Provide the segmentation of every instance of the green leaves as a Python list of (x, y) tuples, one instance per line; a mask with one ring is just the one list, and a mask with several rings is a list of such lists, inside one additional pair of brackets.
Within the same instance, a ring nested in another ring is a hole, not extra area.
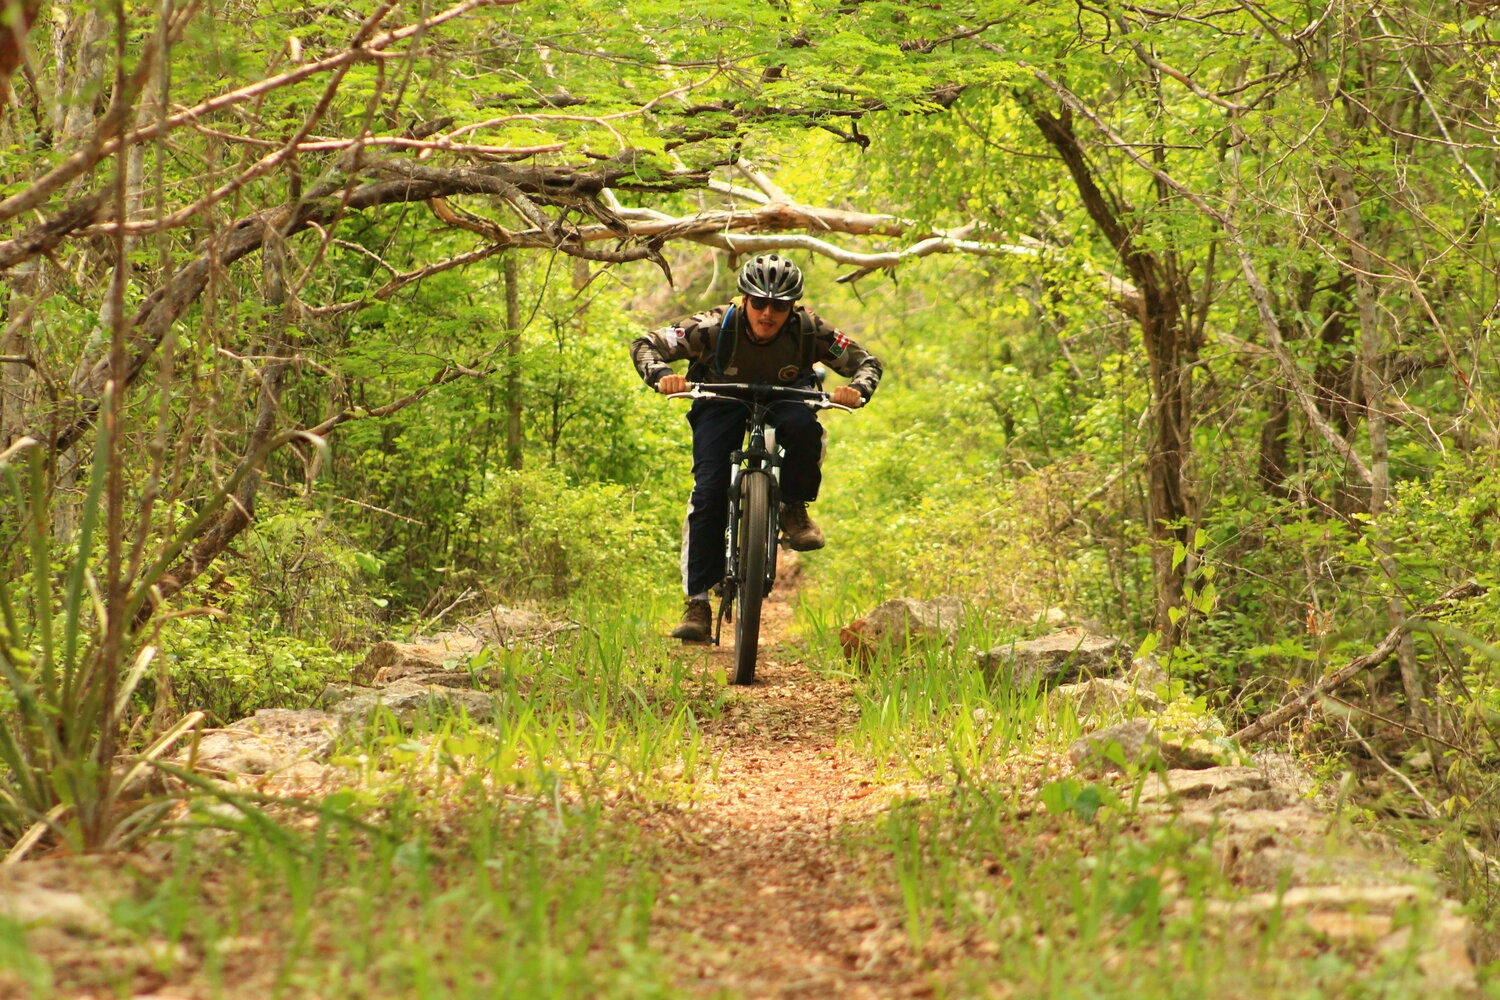
[(1049, 812), (1055, 815), (1072, 814), (1085, 823), (1091, 823), (1100, 809), (1108, 805), (1118, 804), (1118, 797), (1112, 789), (1092, 783), (1084, 784), (1074, 778), (1065, 778), (1045, 785), (1038, 791), (1038, 797)]

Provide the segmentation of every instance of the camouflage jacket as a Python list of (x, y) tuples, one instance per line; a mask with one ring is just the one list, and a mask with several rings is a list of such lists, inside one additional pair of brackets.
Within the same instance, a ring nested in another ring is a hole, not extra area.
[[(637, 338), (630, 347), (633, 361), (644, 381), (653, 388), (660, 379), (671, 372), (671, 361), (691, 360), (687, 376), (692, 381), (726, 381), (773, 384), (800, 384), (810, 380), (812, 364), (820, 362), (843, 377), (868, 401), (879, 384), (883, 370), (880, 360), (811, 311), (800, 307), (792, 312), (781, 332), (769, 344), (757, 344), (749, 338), (743, 311), (736, 306), (736, 342), (719, 347), (725, 333), (722, 323), (729, 305), (718, 306)], [(718, 360), (725, 360), (723, 372), (715, 371)]]

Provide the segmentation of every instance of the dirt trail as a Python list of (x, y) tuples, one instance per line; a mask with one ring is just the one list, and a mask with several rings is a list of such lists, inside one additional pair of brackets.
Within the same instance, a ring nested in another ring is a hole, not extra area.
[[(863, 762), (838, 745), (838, 735), (853, 723), (858, 712), (848, 682), (820, 681), (800, 663), (786, 659), (791, 609), (786, 592), (779, 587), (765, 605), (757, 683), (738, 692), (724, 714), (709, 728), (712, 751), (721, 757), (716, 779), (701, 783), (701, 799), (687, 810), (658, 816), (651, 822), (665, 858), (660, 899), (653, 922), (653, 941), (676, 967), (679, 984), (708, 996), (729, 993), (751, 997), (897, 997), (929, 994), (931, 971), (911, 955), (900, 927), (898, 900), (883, 898), (871, 873), (837, 841), (841, 827), (873, 815), (888, 802), (888, 792), (876, 785)], [(724, 648), (687, 654), (704, 656), (713, 669), (724, 669), (733, 653), (727, 642)]]

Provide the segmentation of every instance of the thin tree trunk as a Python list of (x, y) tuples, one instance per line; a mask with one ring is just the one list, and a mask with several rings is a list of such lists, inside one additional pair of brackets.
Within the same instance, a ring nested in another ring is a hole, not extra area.
[[(1360, 336), (1354, 384), (1362, 402), (1370, 446), (1368, 514), (1379, 517), (1389, 501), (1390, 481), (1388, 427), (1384, 409), (1386, 382), (1381, 359), (1384, 347), (1375, 284), (1375, 260), (1368, 248), (1360, 197), (1351, 174), (1340, 158), (1344, 144), (1337, 128), (1332, 133), (1336, 147), (1331, 169), (1340, 225), (1347, 240), (1349, 263), (1355, 282), (1357, 310), (1360, 321)], [(1396, 651), (1410, 718), (1424, 732), (1435, 732), (1428, 701), (1427, 684), (1415, 654), (1414, 644), (1408, 633), (1398, 643)], [(1398, 586), (1399, 567), (1389, 542), (1377, 536), (1373, 542), (1378, 563), (1394, 587)], [(1316, 64), (1309, 74), (1315, 97), (1322, 106), (1336, 112), (1326, 78)], [(1387, 618), (1393, 628), (1405, 618), (1400, 596), (1393, 592), (1387, 603)]]
[(1185, 306), (1192, 298), (1174, 279), (1181, 271), (1141, 248), (1125, 221), (1131, 209), (1114, 201), (1099, 185), (1071, 126), (1071, 114), (1054, 115), (1035, 103), (1029, 109), (1034, 122), (1065, 163), (1091, 219), (1110, 243), (1138, 289), (1136, 317), (1147, 354), (1153, 405), (1153, 428), (1147, 443), (1146, 464), (1148, 521), (1156, 595), (1154, 620), (1164, 648), (1170, 649), (1179, 639), (1187, 562), (1177, 555), (1190, 539), (1194, 508), (1185, 476), (1191, 454), (1191, 430), (1193, 417), (1192, 368), (1197, 352)]
[(519, 288), (519, 267), (516, 253), (507, 253), (504, 258), (504, 277), (506, 308), (508, 366), (506, 379), (507, 429), (507, 453), (509, 468), (520, 470), (523, 466), (522, 401), (520, 379), (521, 354)]
[[(103, 587), (105, 608), (103, 636), (96, 655), (103, 682), (97, 723), (99, 735), (93, 763), (97, 768), (100, 795), (79, 802), (85, 843), (99, 845), (111, 819), (107, 814), (113, 803), (114, 766), (122, 716), (117, 707), (117, 690), (125, 668), (130, 582), (125, 573), (125, 505), (126, 491), (123, 429), (120, 418), (127, 384), (129, 325), (124, 308), (129, 271), (128, 242), (123, 231), (117, 231), (112, 241), (113, 265), (107, 300), (110, 373), (100, 434), (100, 446), (93, 460), (105, 462), (105, 569)], [(128, 149), (116, 154), (113, 187), (114, 206), (117, 217), (124, 218), (129, 195)], [(123, 86), (126, 22), (122, 0), (115, 0), (114, 86)]]
[[(269, 317), (266, 353), (273, 358), (262, 368), (254, 422), (250, 430), (244, 452), (247, 460), (268, 448), (276, 428), (282, 391), (290, 364), (288, 358), (291, 352), (285, 342), (288, 292), (286, 282), (285, 234), (272, 231), (262, 247), (262, 264)], [(157, 600), (166, 600), (192, 583), (225, 551), (233, 540), (253, 523), (262, 473), (260, 466), (256, 464), (242, 479), (217, 519), (205, 530), (191, 550), (165, 575), (157, 588)], [(144, 604), (136, 615), (135, 626), (140, 627), (147, 622), (155, 610), (153, 604)]]
[(0, 286), (0, 302), (0, 451), (25, 434), (28, 422), (36, 411), (41, 383), (32, 369), (31, 304), (46, 298), (44, 269), (37, 264), (29, 264), (13, 275), (13, 280)]
[(0, 119), (4, 118), (10, 104), (11, 78), (23, 62), (25, 39), (40, 9), (40, 0), (5, 0), (0, 5)]

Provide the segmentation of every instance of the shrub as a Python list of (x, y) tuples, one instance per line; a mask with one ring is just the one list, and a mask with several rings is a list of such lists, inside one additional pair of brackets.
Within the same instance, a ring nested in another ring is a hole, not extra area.
[(676, 561), (676, 545), (660, 530), (659, 519), (636, 510), (636, 495), (619, 485), (604, 483), (569, 484), (563, 473), (552, 468), (521, 470), (495, 470), (487, 475), (480, 489), (464, 504), (459, 519), (459, 533), (471, 540), (454, 553), (453, 584), (489, 589), (506, 598), (552, 600), (654, 592)]

